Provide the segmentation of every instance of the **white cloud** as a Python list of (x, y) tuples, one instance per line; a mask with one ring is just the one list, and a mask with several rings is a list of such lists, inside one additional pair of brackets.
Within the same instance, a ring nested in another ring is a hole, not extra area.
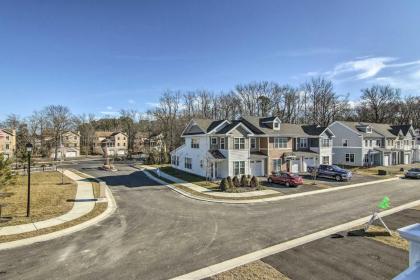
[[(387, 84), (401, 89), (408, 94), (420, 93), (420, 60), (402, 61), (396, 57), (382, 56), (376, 57), (360, 57), (352, 60), (339, 63), (334, 66), (332, 70), (323, 72), (319, 74), (333, 80), (336, 84), (360, 82), (364, 82), (363, 87), (370, 84)], [(318, 73), (316, 72), (308, 72), (304, 75), (309, 76), (313, 73)]]
[(129, 98), (128, 103), (132, 105), (136, 103), (133, 99), (130, 99)]
[(327, 76), (331, 78), (339, 77), (346, 74), (355, 75), (353, 78), (359, 80), (371, 78), (377, 75), (383, 68), (389, 67), (388, 63), (396, 60), (396, 58), (390, 57), (372, 57), (368, 58), (358, 59), (346, 62), (340, 63), (334, 67), (332, 71), (327, 72)]

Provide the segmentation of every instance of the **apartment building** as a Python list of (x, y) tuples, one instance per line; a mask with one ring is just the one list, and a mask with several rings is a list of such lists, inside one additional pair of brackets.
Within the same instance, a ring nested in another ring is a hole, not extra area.
[(114, 155), (123, 156), (127, 155), (128, 151), (128, 141), (126, 133), (121, 132), (95, 131), (95, 137), (93, 145), (93, 152), (96, 154), (103, 154), (102, 145), (106, 145), (108, 147), (109, 155)]
[(7, 129), (1, 129), (0, 127), (0, 154), (3, 154), (5, 158), (10, 158), (14, 157), (16, 150), (16, 132), (15, 130)]
[[(80, 133), (72, 131), (65, 131), (61, 136), (57, 152), (57, 159), (66, 158), (75, 158), (80, 156)], [(56, 149), (52, 136), (46, 136), (45, 140), (49, 149), (50, 158), (55, 158), (55, 149)]]
[(236, 175), (249, 174), (257, 176), (265, 176), (277, 171), (305, 172), (308, 166), (314, 166), (324, 163), (332, 163), (332, 139), (334, 135), (328, 128), (311, 125), (302, 125), (282, 123), (278, 117), (259, 118), (255, 117), (243, 117), (238, 120), (223, 120), (195, 119), (191, 120), (182, 133), (185, 144), (171, 152), (171, 162), (173, 167), (202, 176), (216, 179)]
[(411, 125), (395, 125), (372, 123), (358, 122), (336, 121), (328, 127), (336, 136), (333, 141), (333, 163), (337, 164), (353, 166), (375, 166), (382, 165), (384, 166), (402, 164), (409, 164), (415, 161), (416, 153), (418, 148), (415, 137), (415, 131)]

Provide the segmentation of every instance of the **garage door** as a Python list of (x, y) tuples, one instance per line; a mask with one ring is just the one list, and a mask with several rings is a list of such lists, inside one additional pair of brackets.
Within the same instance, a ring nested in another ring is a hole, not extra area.
[(384, 155), (384, 166), (388, 166), (389, 164), (389, 155)]
[(77, 156), (77, 153), (74, 151), (68, 151), (65, 153), (65, 157), (68, 158), (72, 158)]
[(125, 155), (125, 151), (123, 150), (118, 150), (117, 154), (118, 152), (118, 155)]
[(299, 160), (291, 160), (290, 164), (291, 166), (290, 165), (291, 169), (290, 172), (294, 173), (298, 173), (299, 171)]
[(310, 167), (311, 167), (315, 166), (315, 162), (313, 158), (305, 158), (303, 161), (303, 163), (302, 172), (306, 172), (307, 170), (308, 165)]
[(258, 161), (251, 161), (250, 164), (251, 171), (252, 175), (259, 176), (264, 176), (263, 164), (261, 160), (256, 160)]

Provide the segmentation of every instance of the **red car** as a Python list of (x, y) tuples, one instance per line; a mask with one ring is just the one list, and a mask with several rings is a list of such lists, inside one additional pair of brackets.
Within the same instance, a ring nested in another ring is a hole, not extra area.
[(288, 172), (277, 172), (279, 173), (274, 173), (268, 177), (267, 181), (270, 183), (276, 183), (285, 185), (287, 187), (291, 186), (295, 186), (295, 187), (303, 184), (303, 178), (300, 176), (296, 174)]

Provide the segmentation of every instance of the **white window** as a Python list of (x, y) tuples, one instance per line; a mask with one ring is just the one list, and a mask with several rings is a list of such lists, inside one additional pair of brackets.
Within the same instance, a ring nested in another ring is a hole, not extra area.
[(371, 140), (369, 140), (369, 146), (372, 147), (373, 141)]
[(355, 161), (355, 155), (353, 154), (346, 154), (345, 157), (345, 161), (347, 162), (354, 163)]
[(213, 137), (211, 139), (211, 145), (217, 145), (217, 138)]
[(324, 138), (322, 138), (321, 145), (323, 147), (330, 147), (331, 143), (330, 139)]
[(274, 148), (287, 148), (288, 139), (286, 138), (285, 138), (278, 137), (274, 138)]
[(276, 120), (273, 124), (273, 128), (276, 130), (280, 129), (279, 128), (279, 124), (280, 125)]
[(221, 138), (220, 139), (220, 149), (225, 149), (225, 138), (223, 137)]
[(376, 141), (376, 146), (381, 147), (381, 141), (382, 140), (378, 139)]
[(308, 144), (308, 139), (306, 138), (300, 138), (300, 140), (299, 144), (300, 148), (307, 148)]
[(245, 174), (245, 161), (235, 161), (233, 162), (234, 166), (234, 175), (241, 175)]
[(257, 139), (255, 138), (250, 138), (250, 140), (251, 144), (250, 142), (251, 149), (256, 149), (257, 147)]
[(368, 154), (365, 154), (364, 157), (364, 162), (367, 163), (369, 162), (369, 158)]
[(348, 147), (349, 141), (348, 139), (343, 139), (342, 142), (342, 146), (344, 147)]
[(179, 166), (179, 156), (176, 156), (176, 165)]
[(365, 140), (365, 147), (368, 147), (369, 141), (367, 140)]
[(6, 140), (9, 141), (10, 137), (9, 139), (9, 136), (6, 136)]
[(198, 149), (199, 147), (199, 141), (198, 139), (192, 138), (191, 141), (191, 148), (193, 148)]
[(275, 172), (281, 171), (282, 160), (280, 159), (273, 159), (272, 162), (273, 167), (272, 171)]
[(322, 159), (322, 164), (329, 165), (330, 163), (330, 161), (329, 156), (323, 156)]
[(192, 169), (192, 159), (190, 158), (185, 157), (185, 168), (188, 169)]
[(245, 138), (239, 137), (241, 138), (234, 138), (234, 149), (245, 149)]

